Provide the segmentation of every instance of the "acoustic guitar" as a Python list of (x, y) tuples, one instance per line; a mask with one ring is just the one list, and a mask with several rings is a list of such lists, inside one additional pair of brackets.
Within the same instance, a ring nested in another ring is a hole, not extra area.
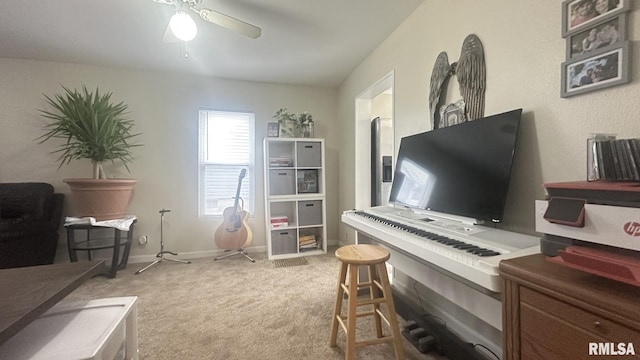
[(245, 211), (240, 204), (240, 193), (242, 181), (246, 174), (246, 169), (242, 169), (240, 173), (233, 207), (227, 207), (223, 212), (223, 223), (216, 229), (215, 236), (215, 243), (219, 248), (227, 250), (239, 250), (249, 246), (252, 241), (252, 233), (248, 224), (249, 212)]

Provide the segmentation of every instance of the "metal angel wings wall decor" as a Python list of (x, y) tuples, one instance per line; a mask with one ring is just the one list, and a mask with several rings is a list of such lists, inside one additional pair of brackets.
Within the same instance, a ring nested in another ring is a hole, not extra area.
[[(477, 119), (483, 117), (484, 111), (486, 80), (486, 73), (483, 47), (479, 38), (472, 33), (464, 39), (459, 60), (450, 65), (446, 52), (442, 52), (438, 55), (434, 65), (430, 81), (429, 105), (432, 130), (456, 123)], [(441, 104), (445, 99), (447, 81), (451, 75), (455, 75), (458, 81), (462, 101), (445, 106)], [(449, 113), (453, 118), (446, 118)], [(455, 111), (450, 113), (451, 109)]]

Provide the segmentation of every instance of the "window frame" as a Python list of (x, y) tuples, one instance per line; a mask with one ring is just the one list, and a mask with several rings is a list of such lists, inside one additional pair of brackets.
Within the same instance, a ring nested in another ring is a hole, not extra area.
[[(249, 201), (245, 200), (244, 209), (249, 212), (251, 217), (254, 216), (256, 204), (255, 194), (256, 170), (255, 158), (256, 154), (255, 135), (255, 112), (242, 110), (226, 110), (211, 108), (200, 108), (198, 112), (198, 125), (197, 129), (198, 133), (197, 149), (198, 153), (198, 190), (197, 194), (198, 198), (198, 217), (202, 219), (211, 219), (222, 218), (224, 209), (220, 209), (220, 213), (212, 214), (205, 214), (205, 177), (206, 169), (211, 166), (218, 166), (239, 167), (247, 169), (246, 177), (244, 178), (242, 187), (248, 190)], [(207, 139), (209, 122), (209, 114), (214, 113), (234, 113), (248, 115), (249, 135), (249, 162), (232, 164), (206, 161), (206, 152), (209, 139)], [(232, 199), (235, 195), (235, 191), (236, 187), (234, 185), (234, 193), (229, 196)]]

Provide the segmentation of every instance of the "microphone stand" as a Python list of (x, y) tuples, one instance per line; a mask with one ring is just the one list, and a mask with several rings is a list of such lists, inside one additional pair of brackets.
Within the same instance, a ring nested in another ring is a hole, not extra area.
[(156, 256), (157, 259), (148, 265), (141, 269), (134, 274), (139, 274), (157, 264), (165, 260), (179, 263), (190, 264), (192, 261), (188, 261), (170, 258), (165, 258), (163, 254), (170, 254), (176, 256), (179, 254), (173, 252), (164, 250), (163, 237), (163, 218), (164, 214), (172, 210), (162, 208), (159, 212), (161, 216), (161, 229), (160, 243), (161, 247), (160, 252), (157, 253)]

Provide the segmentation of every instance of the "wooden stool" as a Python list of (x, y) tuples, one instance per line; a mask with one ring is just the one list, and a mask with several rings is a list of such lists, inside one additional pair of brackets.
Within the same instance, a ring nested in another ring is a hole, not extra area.
[[(345, 360), (354, 360), (356, 347), (388, 342), (393, 343), (396, 360), (404, 360), (404, 354), (401, 337), (385, 263), (389, 259), (390, 255), (388, 251), (380, 246), (364, 244), (342, 246), (336, 250), (335, 255), (342, 262), (340, 272), (335, 305), (333, 315), (330, 342), (330, 346), (335, 347), (338, 329), (338, 325), (342, 326), (346, 336)], [(362, 316), (374, 316), (376, 331), (376, 338), (356, 342), (356, 318)], [(358, 283), (358, 269), (360, 265), (368, 267), (369, 282)], [(358, 288), (369, 288), (369, 298), (358, 300), (357, 296)], [(345, 292), (348, 297), (348, 308), (346, 317), (341, 314), (343, 299)], [(391, 330), (391, 336), (384, 336), (380, 320), (384, 320)], [(357, 306), (372, 305), (374, 310), (357, 313)], [(382, 303), (386, 304), (388, 312), (388, 318), (379, 310)], [(345, 281), (349, 272), (349, 282)]]

